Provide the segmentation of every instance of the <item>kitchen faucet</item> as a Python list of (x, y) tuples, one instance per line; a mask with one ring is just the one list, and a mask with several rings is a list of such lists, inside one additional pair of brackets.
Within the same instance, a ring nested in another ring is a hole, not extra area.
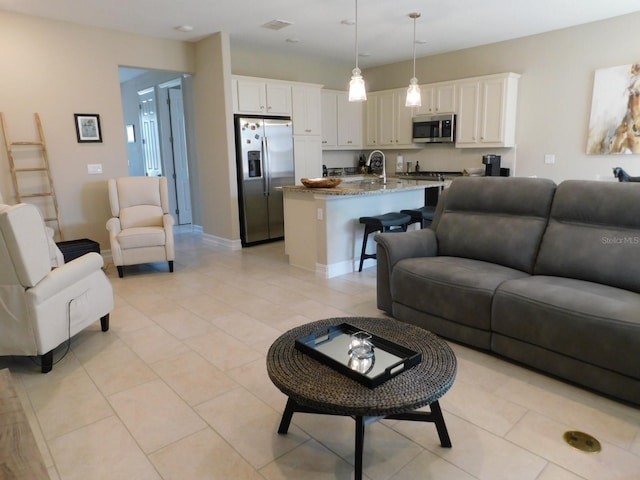
[(369, 155), (367, 160), (365, 164), (365, 166), (369, 167), (370, 165), (371, 160), (374, 154), (378, 153), (381, 156), (382, 160), (382, 173), (379, 178), (382, 179), (382, 183), (386, 185), (386, 161), (385, 156), (383, 152), (379, 150), (373, 150)]

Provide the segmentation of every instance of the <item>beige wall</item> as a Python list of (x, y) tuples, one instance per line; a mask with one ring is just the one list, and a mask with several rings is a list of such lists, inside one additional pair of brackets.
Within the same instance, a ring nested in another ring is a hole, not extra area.
[(239, 247), (239, 230), (237, 188), (235, 164), (235, 147), (233, 133), (233, 115), (231, 85), (231, 66), (228, 34), (218, 33), (198, 42), (196, 46), (197, 73), (193, 76), (196, 137), (199, 169), (198, 180), (202, 206), (202, 226), (205, 233), (214, 237), (216, 241), (233, 248)]
[[(637, 156), (623, 155), (586, 155), (587, 136), (594, 74), (595, 69), (640, 62), (640, 48), (637, 43), (630, 40), (640, 21), (640, 14), (633, 14), (605, 21), (511, 41), (417, 60), (417, 76), (421, 84), (487, 74), (511, 71), (521, 74), (519, 89), (516, 138), (517, 149), (471, 150), (437, 146), (416, 152), (403, 152), (406, 160), (420, 160), (421, 168), (450, 169), (455, 170), (469, 166), (482, 167), (481, 159), (482, 153), (498, 153), (515, 162), (517, 176), (534, 175), (551, 178), (557, 182), (571, 178), (613, 180), (612, 167), (621, 166), (636, 175), (640, 175), (640, 162)], [(365, 70), (364, 75), (372, 91), (405, 86), (411, 76), (411, 61)], [(544, 163), (544, 153), (556, 154), (556, 162), (553, 166)]]
[[(172, 41), (86, 27), (0, 12), (0, 60), (3, 66), (0, 79), (0, 111), (5, 113), (11, 140), (35, 140), (36, 134), (33, 112), (38, 112), (41, 117), (48, 148), (50, 164), (60, 208), (65, 237), (69, 239), (90, 238), (100, 243), (102, 249), (110, 249), (105, 224), (110, 215), (106, 185), (107, 178), (128, 175), (127, 158), (118, 69), (119, 65), (188, 72), (195, 71), (194, 45), (184, 42)], [(77, 144), (73, 113), (99, 113), (104, 143), (92, 144)], [(6, 202), (15, 202), (4, 144), (0, 139), (0, 190)], [(87, 166), (99, 162), (103, 167), (103, 175), (87, 175)]]
[(353, 64), (341, 64), (335, 61), (321, 60), (311, 57), (292, 54), (285, 55), (263, 49), (251, 48), (231, 42), (231, 57), (232, 73), (236, 75), (242, 75), (274, 79), (320, 84), (329, 89), (347, 90)]

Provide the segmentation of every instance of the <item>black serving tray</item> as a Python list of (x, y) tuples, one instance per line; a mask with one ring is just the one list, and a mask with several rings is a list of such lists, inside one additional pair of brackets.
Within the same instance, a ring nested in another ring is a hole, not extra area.
[(295, 340), (295, 348), (347, 376), (370, 388), (374, 388), (397, 375), (418, 364), (422, 361), (422, 354), (370, 333), (373, 346), (375, 362), (367, 373), (361, 373), (349, 367), (349, 359), (348, 348), (352, 334), (364, 330), (346, 323), (338, 325), (327, 327)]

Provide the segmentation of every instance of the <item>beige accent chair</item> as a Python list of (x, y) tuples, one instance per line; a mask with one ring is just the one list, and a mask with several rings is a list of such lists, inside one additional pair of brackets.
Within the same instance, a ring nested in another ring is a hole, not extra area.
[(102, 269), (104, 260), (98, 253), (92, 252), (52, 269), (50, 259), (48, 239), (43, 220), (36, 206), (27, 204), (0, 205), (0, 355), (40, 355), (42, 374), (52, 370), (54, 349), (100, 318), (102, 331), (107, 331), (109, 327), (109, 312), (113, 309), (114, 303), (111, 284)]
[[(58, 247), (54, 240), (55, 232), (51, 227), (45, 226), (45, 231), (46, 231), (49, 249), (50, 261), (51, 267), (56, 267), (61, 266), (64, 262), (64, 258), (63, 254)], [(0, 191), (0, 205), (3, 205), (5, 203), (2, 196)]]
[(110, 242), (113, 261), (118, 270), (119, 278), (123, 277), (125, 265), (132, 265), (168, 261), (169, 272), (173, 272), (173, 262), (175, 258), (173, 228), (174, 220), (169, 211), (168, 189), (166, 177), (152, 177), (134, 176), (108, 180), (108, 187), (112, 218), (108, 220), (106, 227), (110, 234)]

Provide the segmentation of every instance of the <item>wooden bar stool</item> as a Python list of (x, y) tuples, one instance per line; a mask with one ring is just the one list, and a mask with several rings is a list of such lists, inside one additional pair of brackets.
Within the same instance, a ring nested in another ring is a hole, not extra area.
[(362, 272), (363, 260), (371, 258), (376, 259), (376, 254), (366, 254), (366, 247), (369, 234), (376, 232), (399, 232), (406, 231), (408, 226), (411, 221), (411, 216), (407, 214), (394, 212), (384, 214), (375, 216), (363, 217), (359, 217), (359, 222), (365, 225), (359, 268), (358, 272)]

